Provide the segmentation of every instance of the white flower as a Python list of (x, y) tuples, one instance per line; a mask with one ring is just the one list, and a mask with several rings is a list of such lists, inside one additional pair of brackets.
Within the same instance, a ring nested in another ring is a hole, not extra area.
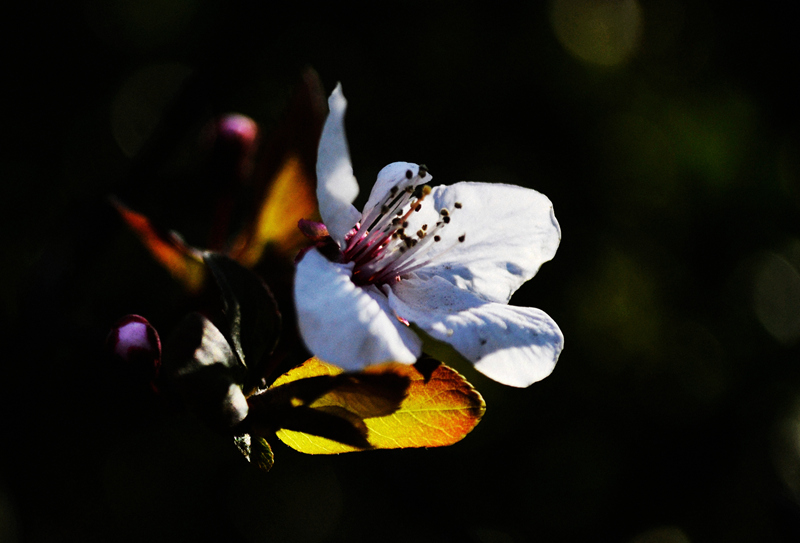
[(321, 135), (317, 166), (317, 195), (322, 219), (341, 252), (337, 262), (331, 261), (315, 249), (308, 251), (296, 267), (295, 296), (300, 333), (315, 356), (351, 371), (388, 360), (414, 364), (421, 352), (422, 342), (407, 324), (413, 323), (433, 337), (450, 344), (486, 376), (506, 385), (525, 387), (551, 374), (563, 346), (563, 335), (554, 321), (541, 310), (506, 305), (512, 294), (554, 256), (560, 241), (560, 229), (548, 198), (533, 190), (509, 185), (467, 182), (431, 188), (425, 184), (432, 178), (424, 167), (409, 163), (392, 163), (381, 171), (362, 214), (352, 204), (359, 191), (352, 169), (343, 124), (346, 102), (339, 85), (329, 99), (330, 112)]

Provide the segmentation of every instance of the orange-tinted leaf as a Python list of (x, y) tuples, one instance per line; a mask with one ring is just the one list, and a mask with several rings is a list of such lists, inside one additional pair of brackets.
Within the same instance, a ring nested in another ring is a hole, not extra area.
[(198, 292), (205, 278), (206, 270), (200, 252), (187, 245), (176, 234), (163, 232), (155, 227), (147, 217), (130, 209), (117, 200), (111, 201), (125, 222), (137, 235), (154, 257), (158, 261), (190, 292), (194, 293)]
[[(398, 409), (391, 414), (363, 419), (369, 431), (368, 439), (373, 448), (396, 448), (444, 446), (458, 442), (478, 424), (485, 410), (485, 404), (479, 393), (459, 374), (445, 365), (440, 365), (432, 372), (428, 380), (413, 366), (393, 364), (369, 367), (363, 373), (391, 371), (406, 375), (411, 381), (406, 397)], [(298, 451), (313, 454), (332, 454), (362, 450), (329, 439), (290, 430), (282, 429), (276, 433), (282, 441)], [(280, 384), (317, 375), (335, 375), (342, 372), (339, 368), (315, 359), (311, 359), (301, 366), (280, 377), (274, 384)], [(313, 408), (331, 405), (347, 405), (350, 400), (337, 397), (335, 393), (323, 395), (309, 405)]]
[(248, 230), (241, 233), (231, 252), (232, 256), (246, 267), (252, 267), (259, 261), (266, 245), (271, 242), (283, 253), (291, 256), (307, 241), (297, 226), (299, 220), (313, 218), (317, 215), (316, 197), (313, 178), (301, 161), (295, 154), (287, 156), (271, 182), (267, 193), (254, 223)]

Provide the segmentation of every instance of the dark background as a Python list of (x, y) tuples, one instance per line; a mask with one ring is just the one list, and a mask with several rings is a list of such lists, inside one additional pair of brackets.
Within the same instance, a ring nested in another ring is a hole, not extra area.
[[(3, 470), (0, 474), (0, 541), (351, 541), (512, 543), (526, 541), (715, 542), (800, 540), (800, 217), (800, 169), (795, 17), (784, 7), (676, 0), (530, 2), (510, 7), (472, 1), (391, 3), (356, 10), (333, 4), (289, 7), (266, 2), (87, 0), (80, 2), (19, 4), (5, 15), (2, 215), (3, 407)], [(356, 176), (367, 185), (383, 165), (400, 159), (427, 164), (438, 182), (473, 180), (510, 182), (536, 188), (551, 198), (564, 233), (559, 253), (512, 301), (543, 308), (563, 329), (566, 347), (552, 376), (524, 391), (500, 386), (462, 367), (489, 405), (483, 421), (463, 442), (448, 448), (311, 457), (274, 443), (277, 464), (267, 475), (249, 468), (230, 444), (187, 415), (163, 416), (153, 398), (121, 381), (105, 364), (103, 341), (114, 321), (128, 312), (145, 315), (163, 331), (182, 304), (178, 289), (112, 213), (104, 197), (116, 193), (201, 244), (207, 222), (207, 186), (185, 174), (177, 149), (194, 149), (199, 127), (220, 112), (237, 111), (257, 119), (265, 133), (275, 126), (293, 85), (307, 66), (316, 68), (328, 92), (340, 80), (350, 103), (347, 125)], [(158, 129), (162, 143), (142, 162), (141, 150)]]

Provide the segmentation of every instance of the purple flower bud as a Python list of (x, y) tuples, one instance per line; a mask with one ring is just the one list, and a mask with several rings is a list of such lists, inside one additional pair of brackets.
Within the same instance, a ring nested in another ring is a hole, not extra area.
[(224, 115), (212, 122), (205, 133), (205, 139), (212, 153), (213, 166), (216, 175), (226, 178), (228, 175), (232, 175), (234, 180), (240, 182), (247, 178), (251, 172), (259, 135), (258, 125), (254, 120), (244, 115), (232, 113)]
[(107, 344), (113, 359), (136, 378), (148, 383), (155, 389), (154, 381), (158, 374), (161, 363), (161, 344), (159, 336), (155, 328), (145, 319), (138, 315), (127, 315), (116, 323), (109, 334)]
[(226, 142), (235, 142), (240, 144), (244, 148), (251, 146), (256, 140), (258, 133), (258, 127), (255, 121), (248, 117), (240, 114), (226, 114), (217, 121), (217, 137)]

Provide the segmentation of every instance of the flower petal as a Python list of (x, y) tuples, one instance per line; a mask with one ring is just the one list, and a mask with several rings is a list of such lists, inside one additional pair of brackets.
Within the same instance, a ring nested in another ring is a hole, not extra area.
[(414, 221), (428, 223), (437, 220), (435, 214), (444, 208), (449, 211), (449, 222), (439, 231), (441, 242), (433, 244), (423, 258), (432, 262), (417, 271), (420, 276), (441, 276), (460, 288), (466, 289), (487, 301), (506, 303), (521, 284), (533, 277), (543, 263), (553, 258), (560, 241), (560, 228), (555, 218), (551, 202), (546, 196), (534, 190), (511, 185), (467, 182), (461, 182), (453, 185), (435, 187), (428, 198), (433, 200), (433, 208), (425, 205)]
[(399, 321), (389, 307), (387, 298), (374, 287), (367, 289), (357, 287), (350, 279), (352, 265), (337, 264), (329, 261), (315, 249), (308, 252), (298, 264), (295, 280), (295, 300), (301, 334), (309, 350), (318, 358), (348, 370), (356, 370), (368, 365), (390, 361), (414, 363), (421, 352), (421, 341), (408, 327)]
[(467, 359), (474, 363), (477, 369), (495, 381), (510, 386), (525, 387), (546, 377), (552, 372), (563, 346), (563, 335), (554, 320), (540, 309), (519, 307), (484, 301), (467, 291), (455, 287), (444, 278), (434, 277), (423, 279), (413, 276), (393, 285), (389, 297), (390, 304), (397, 314), (420, 327), (433, 337), (450, 344)]
[(344, 127), (344, 118), (347, 102), (342, 93), (341, 84), (338, 84), (328, 100), (330, 111), (324, 125), (318, 150), (317, 168), (317, 196), (320, 214), (332, 237), (343, 247), (345, 236), (360, 219), (361, 215), (352, 204), (359, 192), (358, 184), (353, 174)]
[(414, 185), (431, 182), (432, 176), (423, 168), (423, 177), (419, 179), (420, 168), (417, 164), (404, 162), (396, 162), (386, 166), (379, 172), (375, 183), (371, 191), (370, 196), (364, 208), (364, 216), (385, 198), (389, 193), (393, 187), (397, 187), (398, 192), (410, 185)]

